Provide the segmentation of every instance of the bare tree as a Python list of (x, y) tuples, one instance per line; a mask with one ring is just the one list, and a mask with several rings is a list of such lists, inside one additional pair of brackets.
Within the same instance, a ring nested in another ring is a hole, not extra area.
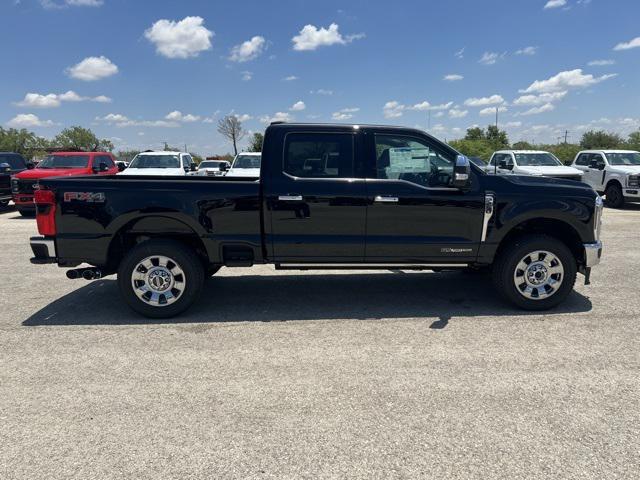
[(246, 131), (242, 127), (241, 121), (234, 115), (228, 115), (218, 121), (217, 131), (227, 139), (233, 143), (234, 155), (237, 155), (237, 143), (246, 135)]

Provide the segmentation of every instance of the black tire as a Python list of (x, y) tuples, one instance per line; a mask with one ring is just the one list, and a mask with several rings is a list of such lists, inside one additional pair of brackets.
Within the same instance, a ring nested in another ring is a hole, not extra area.
[[(568, 247), (558, 239), (546, 235), (536, 234), (518, 238), (501, 252), (496, 261), (492, 272), (494, 284), (498, 292), (510, 303), (522, 309), (529, 310), (548, 310), (563, 302), (572, 291), (576, 280), (577, 266), (574, 256)], [(535, 299), (528, 298), (519, 290), (514, 278), (518, 264), (527, 255), (538, 250), (544, 250), (556, 256), (562, 264), (564, 271), (561, 277), (561, 282), (553, 294), (545, 298)]]
[[(202, 292), (205, 276), (205, 271), (203, 265), (194, 250), (177, 241), (157, 239), (159, 240), (149, 240), (139, 244), (129, 251), (118, 268), (118, 284), (121, 294), (128, 305), (135, 311), (146, 317), (156, 319), (171, 318), (183, 312), (193, 304)], [(137, 296), (132, 285), (132, 276), (139, 263), (145, 259), (154, 256), (168, 257), (173, 260), (183, 272), (185, 285), (177, 299), (172, 304), (156, 305), (146, 302)]]
[(8, 208), (9, 204), (9, 200), (3, 200), (1, 201), (0, 202), (0, 210), (4, 210)]
[(23, 217), (30, 218), (34, 218), (36, 214), (35, 210), (29, 209), (18, 209), (19, 214)]
[(625, 202), (625, 201), (621, 185), (615, 182), (607, 186), (605, 193), (605, 204), (609, 207), (618, 209), (623, 207)]

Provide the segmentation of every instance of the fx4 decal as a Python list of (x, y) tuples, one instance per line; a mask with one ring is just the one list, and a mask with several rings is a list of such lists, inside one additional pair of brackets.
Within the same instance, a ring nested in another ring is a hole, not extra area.
[(104, 193), (98, 192), (64, 192), (64, 202), (81, 201), (91, 203), (105, 203), (105, 197)]

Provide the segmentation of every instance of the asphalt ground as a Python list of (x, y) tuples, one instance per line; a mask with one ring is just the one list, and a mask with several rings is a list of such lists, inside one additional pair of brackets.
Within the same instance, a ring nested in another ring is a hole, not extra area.
[(586, 287), (580, 275), (575, 293), (557, 310), (539, 315), (515, 310), (499, 300), (485, 276), (459, 273), (389, 272), (278, 272), (266, 265), (249, 269), (224, 269), (208, 282), (204, 297), (181, 318), (155, 322), (136, 315), (121, 303), (113, 278), (91, 282), (66, 280), (63, 268), (31, 265), (28, 237), (36, 234), (35, 222), (10, 211), (0, 214), (0, 460), (0, 479), (8, 479), (385, 478), (487, 479), (491, 478), (634, 479), (640, 478), (640, 243), (640, 205), (620, 211), (606, 209), (603, 228), (604, 258)]

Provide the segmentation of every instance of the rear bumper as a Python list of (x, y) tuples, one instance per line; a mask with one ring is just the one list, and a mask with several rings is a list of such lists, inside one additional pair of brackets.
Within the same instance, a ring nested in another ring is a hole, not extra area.
[(603, 246), (601, 241), (593, 243), (589, 243), (583, 244), (585, 253), (584, 255), (585, 263), (585, 268), (590, 268), (599, 264), (601, 259)]
[(44, 237), (30, 237), (30, 244), (34, 257), (30, 259), (32, 264), (51, 264), (57, 262), (57, 258), (55, 244), (55, 239)]

